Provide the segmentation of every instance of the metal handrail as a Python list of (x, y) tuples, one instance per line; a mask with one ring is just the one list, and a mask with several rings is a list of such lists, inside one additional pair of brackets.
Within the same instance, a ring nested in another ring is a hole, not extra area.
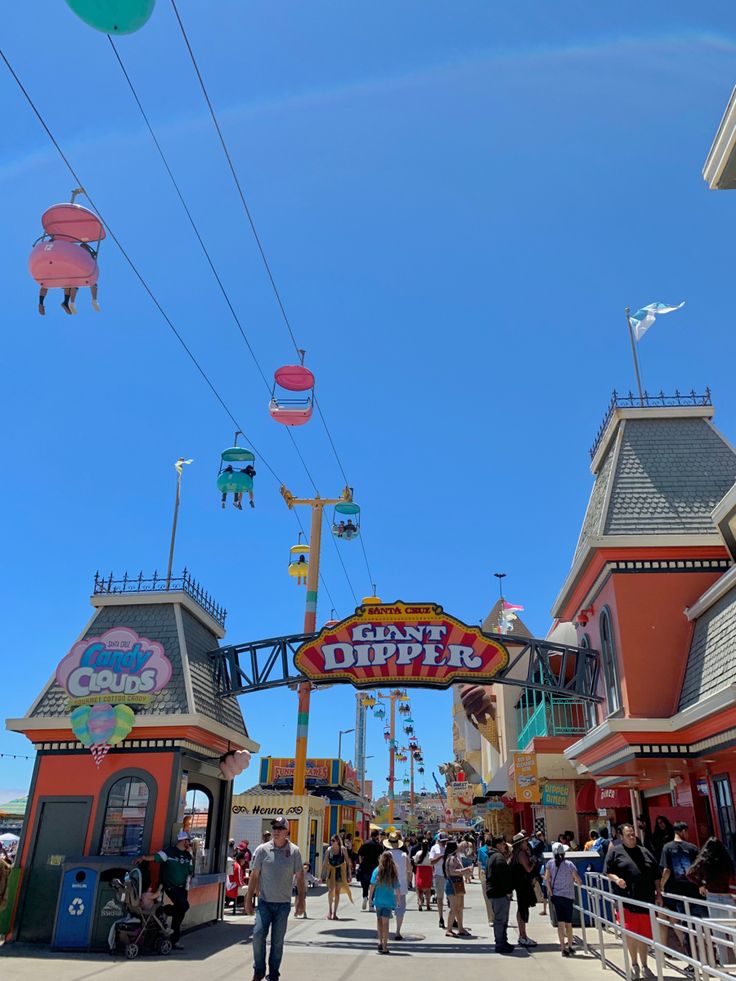
[[(663, 981), (666, 958), (682, 961), (692, 968), (697, 981), (713, 978), (733, 981), (734, 975), (718, 967), (718, 960), (736, 959), (736, 907), (732, 916), (723, 919), (703, 918), (691, 913), (691, 906), (701, 907), (714, 905), (705, 898), (697, 899), (663, 892), (662, 898), (676, 900), (684, 905), (686, 913), (682, 914), (654, 905), (614, 894), (608, 878), (600, 873), (587, 872), (584, 883), (576, 887), (577, 902), (573, 904), (580, 914), (583, 946), (586, 953), (591, 952), (586, 931), (586, 916), (591, 920), (598, 934), (598, 946), (602, 969), (607, 970), (605, 933), (610, 932), (621, 938), (626, 978), (632, 980), (632, 966), (624, 937), (632, 937), (644, 941), (654, 950), (658, 981)], [(624, 927), (624, 903), (648, 914), (650, 919), (652, 939)], [(660, 927), (673, 928), (676, 932), (688, 938), (690, 954), (670, 947), (660, 940)]]
[(183, 591), (220, 625), (224, 627), (228, 611), (219, 605), (197, 582), (185, 567), (180, 577), (159, 577), (156, 570), (151, 578), (144, 578), (142, 571), (138, 576), (128, 576), (127, 571), (122, 578), (116, 579), (111, 571), (108, 577), (95, 572), (93, 590), (94, 595), (157, 592)]
[(635, 395), (630, 391), (625, 395), (620, 395), (614, 390), (603, 421), (599, 429), (590, 451), (590, 456), (593, 460), (600, 445), (609, 423), (616, 409), (627, 408), (647, 408), (712, 406), (712, 399), (710, 389), (706, 387), (705, 394), (697, 395), (693, 389), (688, 393), (681, 393), (676, 389), (674, 395), (665, 395), (663, 391), (656, 395), (650, 395), (645, 391), (641, 397)]

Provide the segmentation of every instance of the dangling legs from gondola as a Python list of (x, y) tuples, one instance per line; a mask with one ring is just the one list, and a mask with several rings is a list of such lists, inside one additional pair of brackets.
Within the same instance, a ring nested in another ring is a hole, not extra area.
[(96, 283), (90, 287), (91, 295), (91, 303), (93, 308), (96, 312), (100, 312), (101, 310), (100, 306), (97, 299), (98, 293), (98, 287)]
[(250, 507), (253, 508), (255, 507), (254, 500), (254, 494), (252, 489), (248, 491), (249, 501)]
[(235, 492), (233, 496), (234, 500), (234, 507), (242, 511), (242, 492)]
[(222, 495), (221, 502), (221, 506), (224, 510), (226, 506), (227, 492), (223, 492)]
[(71, 293), (72, 291), (70, 287), (64, 287), (64, 299), (61, 305), (63, 310), (70, 316), (73, 312), (71, 308)]
[(78, 287), (72, 287), (70, 293), (69, 306), (71, 310), (72, 314), (77, 314), (76, 299), (78, 291)]
[(44, 287), (41, 287), (39, 292), (38, 309), (39, 314), (43, 316), (45, 315), (45, 305), (44, 307), (45, 298), (48, 292), (48, 288)]

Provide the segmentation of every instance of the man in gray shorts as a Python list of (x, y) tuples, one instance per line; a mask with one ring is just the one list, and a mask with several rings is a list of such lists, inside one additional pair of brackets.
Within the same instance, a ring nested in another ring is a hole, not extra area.
[(279, 981), (284, 940), (291, 903), (293, 884), (296, 879), (297, 893), (295, 916), (303, 915), (305, 908), (305, 884), (302, 857), (299, 849), (288, 840), (289, 826), (285, 818), (281, 817), (271, 821), (272, 833), (271, 840), (263, 843), (257, 847), (253, 855), (247, 894), (245, 898), (245, 913), (253, 914), (253, 896), (259, 897), (252, 940), (254, 959), (253, 981), (262, 981), (266, 976), (266, 944), (269, 928), (271, 932), (271, 943), (268, 961), (268, 981)]

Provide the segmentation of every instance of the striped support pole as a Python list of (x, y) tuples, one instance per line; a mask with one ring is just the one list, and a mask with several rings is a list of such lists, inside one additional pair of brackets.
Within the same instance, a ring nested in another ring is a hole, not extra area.
[(397, 693), (395, 690), (390, 692), (390, 722), (389, 777), (388, 798), (389, 796), (388, 813), (388, 824), (393, 826), (394, 820), (395, 795), (394, 791), (395, 775), (395, 729), (396, 697)]
[[(310, 546), (304, 626), (304, 633), (312, 633), (316, 631), (320, 556), (322, 525), (323, 504), (317, 497), (312, 503), (312, 514), (309, 544)], [(304, 794), (306, 789), (306, 768), (311, 686), (311, 682), (301, 682), (298, 691), (298, 709), (293, 792), (295, 796)]]

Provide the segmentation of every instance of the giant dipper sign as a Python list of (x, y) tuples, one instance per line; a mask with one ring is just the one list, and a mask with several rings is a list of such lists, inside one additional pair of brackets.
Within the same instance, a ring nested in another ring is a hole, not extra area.
[(509, 655), (503, 644), (489, 638), (476, 627), (467, 625), (448, 614), (437, 604), (396, 602), (391, 604), (364, 605), (358, 608), (354, 615), (334, 625), (323, 628), (316, 638), (302, 645), (294, 656), (295, 667), (311, 681), (324, 682), (347, 681), (358, 687), (369, 687), (413, 685), (447, 687), (454, 683), (490, 681), (508, 664)]

